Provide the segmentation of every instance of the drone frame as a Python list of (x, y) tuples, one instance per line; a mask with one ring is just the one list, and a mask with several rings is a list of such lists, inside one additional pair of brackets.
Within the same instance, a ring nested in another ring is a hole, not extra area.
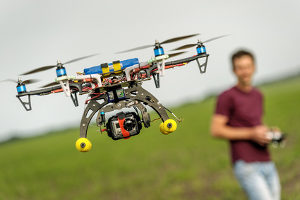
[[(158, 59), (153, 59), (147, 62), (137, 64), (124, 69), (121, 74), (127, 79), (124, 82), (111, 85), (103, 85), (102, 81), (106, 76), (102, 74), (94, 74), (86, 75), (78, 74), (75, 76), (63, 76), (56, 79), (59, 84), (57, 85), (32, 91), (19, 93), (16, 95), (22, 104), (24, 108), (28, 111), (32, 109), (31, 104), (31, 96), (34, 95), (42, 96), (54, 93), (65, 92), (66, 95), (71, 98), (74, 105), (78, 106), (77, 92), (79, 95), (88, 94), (90, 99), (86, 101), (86, 106), (81, 119), (80, 126), (80, 137), (77, 141), (81, 141), (78, 147), (77, 143), (76, 144), (77, 149), (81, 151), (88, 151), (91, 146), (90, 142), (86, 139), (89, 125), (92, 119), (97, 112), (96, 124), (100, 127), (103, 123), (100, 114), (105, 113), (126, 108), (135, 108), (136, 111), (139, 110), (141, 114), (143, 123), (146, 128), (150, 127), (150, 116), (145, 105), (150, 106), (159, 116), (163, 123), (170, 120), (167, 111), (176, 116), (159, 102), (152, 94), (141, 86), (143, 81), (153, 78), (156, 88), (160, 87), (160, 77), (162, 70), (184, 65), (192, 61), (196, 60), (201, 74), (206, 72), (208, 58), (209, 54), (200, 54), (185, 58), (167, 62), (164, 62), (164, 57), (162, 60)], [(123, 90), (123, 96), (118, 96), (117, 91)], [(28, 101), (21, 100), (23, 96), (28, 96)], [(144, 73), (145, 77), (138, 77), (139, 73)], [(161, 129), (161, 133), (168, 134), (173, 131), (166, 132)], [(201, 65), (199, 59), (205, 58), (205, 60)], [(88, 84), (88, 90), (85, 90), (85, 84)], [(116, 76), (120, 75), (119, 72)]]

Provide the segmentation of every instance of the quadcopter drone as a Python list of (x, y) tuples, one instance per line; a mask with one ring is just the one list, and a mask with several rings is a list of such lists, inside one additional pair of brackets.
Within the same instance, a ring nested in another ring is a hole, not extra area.
[[(193, 34), (177, 37), (160, 42), (156, 40), (154, 45), (147, 45), (119, 52), (117, 53), (123, 53), (151, 47), (154, 48), (154, 57), (145, 62), (139, 62), (139, 58), (135, 58), (119, 61), (114, 61), (110, 63), (104, 63), (94, 67), (85, 68), (83, 73), (78, 73), (73, 76), (68, 76), (64, 65), (94, 56), (95, 54), (74, 59), (64, 63), (59, 62), (55, 65), (41, 67), (22, 74), (22, 76), (56, 68), (56, 77), (55, 82), (46, 85), (39, 89), (31, 91), (27, 91), (26, 85), (38, 81), (33, 79), (23, 81), (20, 79), (17, 81), (9, 79), (5, 81), (17, 82), (17, 96), (26, 111), (31, 111), (31, 96), (36, 95), (41, 96), (64, 92), (66, 96), (71, 98), (75, 106), (79, 106), (77, 95), (88, 95), (88, 99), (85, 101), (86, 106), (80, 122), (80, 137), (76, 142), (75, 146), (81, 152), (86, 152), (90, 150), (92, 146), (91, 142), (87, 138), (88, 125), (93, 117), (97, 112), (96, 123), (100, 128), (100, 132), (106, 132), (113, 140), (126, 139), (139, 134), (143, 126), (146, 128), (150, 127), (151, 121), (149, 112), (147, 110), (146, 106), (150, 106), (159, 116), (162, 121), (160, 125), (160, 132), (167, 135), (175, 131), (177, 127), (176, 121), (180, 122), (176, 115), (160, 103), (156, 97), (142, 87), (142, 83), (153, 78), (156, 88), (160, 88), (160, 76), (164, 76), (165, 70), (185, 65), (196, 60), (201, 74), (206, 72), (208, 57), (204, 43), (226, 36), (225, 35), (212, 38), (203, 42), (199, 40), (197, 43), (187, 44), (172, 50), (176, 51), (194, 47), (196, 47), (197, 54), (189, 57), (171, 61), (166, 61), (170, 58), (186, 52), (178, 52), (165, 54), (162, 45), (200, 35), (198, 34)], [(117, 113), (107, 119), (106, 114), (117, 110)], [(133, 108), (135, 112), (122, 112), (126, 108)], [(175, 120), (168, 117), (168, 112), (174, 116)]]

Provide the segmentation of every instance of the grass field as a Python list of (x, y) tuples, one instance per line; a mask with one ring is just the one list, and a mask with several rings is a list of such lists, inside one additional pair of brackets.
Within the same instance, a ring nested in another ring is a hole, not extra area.
[[(84, 199), (125, 200), (153, 200), (168, 199), (172, 200), (193, 199), (246, 199), (233, 175), (229, 159), (228, 142), (221, 140), (213, 139), (209, 132), (209, 125), (215, 102), (215, 98), (210, 98), (202, 102), (192, 103), (173, 109), (176, 114), (184, 119), (177, 131), (167, 136), (163, 135), (159, 132), (159, 122), (154, 122), (151, 127), (142, 131), (139, 135), (127, 140), (114, 141), (105, 135), (101, 135), (95, 126), (91, 126), (88, 135), (93, 144), (92, 150), (88, 153), (80, 153), (75, 149), (74, 144), (79, 134), (79, 128), (54, 133), (43, 136), (4, 143), (0, 145), (0, 199), (28, 199), (32, 200), (63, 199)], [(260, 87), (265, 95), (265, 121), (267, 125), (278, 126), (289, 134), (286, 148), (271, 148), (273, 158), (278, 168), (281, 179), (282, 189), (282, 199), (300, 200), (300, 77)]]

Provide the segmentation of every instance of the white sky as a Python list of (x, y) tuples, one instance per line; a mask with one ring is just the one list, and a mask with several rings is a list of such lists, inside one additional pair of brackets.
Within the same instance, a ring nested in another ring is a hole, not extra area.
[[(113, 52), (153, 43), (155, 39), (164, 40), (169, 38), (186, 34), (201, 33), (199, 37), (164, 46), (165, 51), (172, 48), (183, 44), (224, 34), (231, 34), (231, 36), (206, 44), (207, 50), (210, 55), (208, 68), (206, 74), (200, 75), (196, 63), (192, 63), (185, 67), (167, 71), (166, 76), (162, 78), (160, 89), (155, 89), (153, 81), (147, 82), (143, 85), (166, 105), (175, 105), (200, 98), (210, 92), (231, 86), (235, 81), (230, 69), (229, 57), (232, 51), (240, 47), (246, 47), (254, 51), (257, 57), (258, 69), (255, 81), (261, 81), (281, 76), (294, 70), (299, 66), (300, 60), (298, 55), (300, 51), (300, 0), (281, 1), (251, 0), (247, 1), (233, 0), (222, 1), (212, 0), (207, 1), (197, 0), (178, 1), (174, 0), (163, 1), (153, 0), (149, 1), (141, 0), (114, 1), (86, 0), (53, 0), (49, 1), (41, 0), (0, 0), (0, 57), (1, 75), (0, 79), (13, 78), (17, 79), (19, 74), (40, 66), (55, 64), (57, 60), (65, 61), (78, 57), (95, 53), (102, 54), (96, 57), (72, 64), (66, 67), (69, 75), (85, 68), (114, 60), (138, 57), (142, 62), (153, 56), (153, 49), (148, 49), (120, 55)], [(10, 83), (2, 83), (0, 87), (1, 92), (0, 105), (0, 121), (1, 125), (0, 140), (6, 139), (17, 133), (25, 136), (55, 128), (61, 128), (79, 124), (84, 107), (83, 103), (86, 97), (80, 97), (80, 106), (75, 108), (70, 100), (62, 94), (41, 97), (33, 96), (32, 101), (33, 111), (26, 112), (16, 97), (15, 85)], [(54, 80), (55, 76), (55, 70), (49, 71), (26, 77), (43, 79), (42, 82), (26, 87), (29, 91)], [(195, 54), (195, 48), (191, 50), (186, 56)]]

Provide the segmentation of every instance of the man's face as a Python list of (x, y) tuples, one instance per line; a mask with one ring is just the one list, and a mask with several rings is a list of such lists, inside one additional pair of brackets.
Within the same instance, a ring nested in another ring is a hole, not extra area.
[(234, 59), (234, 63), (233, 61), (234, 67), (234, 72), (238, 79), (239, 83), (240, 83), (243, 85), (251, 85), (252, 77), (254, 73), (255, 69), (255, 65), (251, 57), (247, 55), (246, 55), (239, 58)]

